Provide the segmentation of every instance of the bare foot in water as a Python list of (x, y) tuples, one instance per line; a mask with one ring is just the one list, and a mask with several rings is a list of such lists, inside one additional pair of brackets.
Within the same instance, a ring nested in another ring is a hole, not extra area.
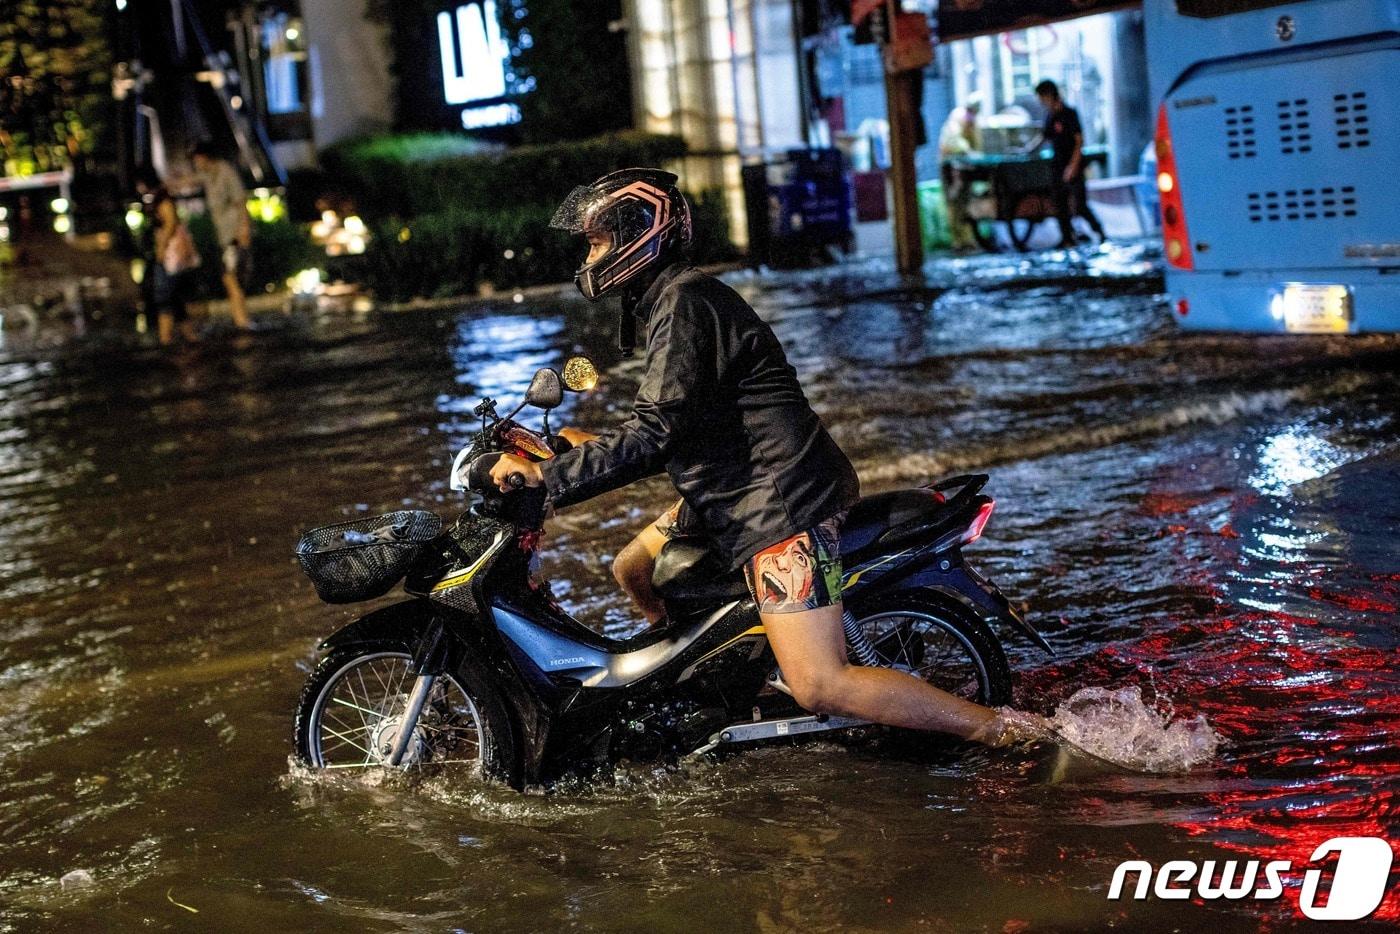
[(1002, 747), (1018, 743), (1032, 742), (1051, 738), (1054, 734), (1049, 719), (1039, 715), (1009, 707), (994, 708), (997, 716), (970, 739), (992, 747)]

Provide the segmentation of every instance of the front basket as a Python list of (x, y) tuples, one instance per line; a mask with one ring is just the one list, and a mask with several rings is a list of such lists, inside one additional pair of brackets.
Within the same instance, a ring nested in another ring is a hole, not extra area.
[(407, 510), (330, 525), (307, 532), (298, 542), (296, 553), (304, 571), (314, 584), (321, 599), (329, 603), (349, 603), (371, 599), (387, 592), (404, 577), (423, 545), (437, 536), (442, 528), (441, 519), (433, 513), (419, 510)]

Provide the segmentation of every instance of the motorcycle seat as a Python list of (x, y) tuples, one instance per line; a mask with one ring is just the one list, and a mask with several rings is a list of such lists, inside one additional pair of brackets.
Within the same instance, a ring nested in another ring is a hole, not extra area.
[[(938, 514), (945, 510), (945, 502), (939, 494), (923, 489), (903, 489), (862, 497), (849, 512), (840, 530), (843, 563), (849, 568), (866, 560), (882, 535), (889, 530), (904, 525), (925, 528), (937, 521)], [(895, 542), (883, 542), (883, 547), (893, 547)]]
[[(747, 585), (742, 572), (730, 570), (727, 563), (704, 537), (684, 537), (670, 540), (658, 554), (652, 577), (653, 588), (665, 599), (679, 602), (712, 604), (747, 596)], [(849, 512), (841, 528), (841, 549), (843, 561), (849, 568), (867, 559), (876, 546), (891, 547), (894, 543), (878, 543), (879, 538), (889, 529), (906, 524), (924, 529), (934, 523), (945, 505), (940, 496), (928, 490), (909, 489), (877, 494), (862, 498)]]
[(715, 604), (749, 595), (743, 572), (730, 570), (727, 563), (711, 546), (710, 540), (700, 537), (684, 537), (670, 540), (658, 554), (652, 576), (652, 586), (663, 599), (691, 603), (704, 603)]

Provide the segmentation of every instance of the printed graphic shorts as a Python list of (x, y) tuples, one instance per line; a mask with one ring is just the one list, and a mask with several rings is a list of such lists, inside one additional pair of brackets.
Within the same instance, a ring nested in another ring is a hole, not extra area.
[[(805, 531), (760, 550), (744, 566), (745, 580), (759, 610), (764, 613), (792, 613), (835, 605), (841, 601), (841, 584), (843, 573), (840, 554), (840, 526), (845, 517), (843, 513), (832, 517)], [(679, 501), (656, 521), (655, 526), (667, 539), (703, 535), (704, 529), (683, 501)]]

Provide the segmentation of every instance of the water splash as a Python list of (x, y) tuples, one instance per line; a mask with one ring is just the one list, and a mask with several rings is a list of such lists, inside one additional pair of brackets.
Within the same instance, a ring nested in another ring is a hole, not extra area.
[(1147, 704), (1136, 686), (1116, 690), (1089, 686), (1078, 691), (1056, 710), (1049, 722), (1054, 732), (1083, 751), (1123, 767), (1145, 772), (1176, 772), (1189, 770), (1213, 760), (1221, 739), (1202, 714), (1190, 719), (1173, 719), (1174, 710), (1161, 711)]

